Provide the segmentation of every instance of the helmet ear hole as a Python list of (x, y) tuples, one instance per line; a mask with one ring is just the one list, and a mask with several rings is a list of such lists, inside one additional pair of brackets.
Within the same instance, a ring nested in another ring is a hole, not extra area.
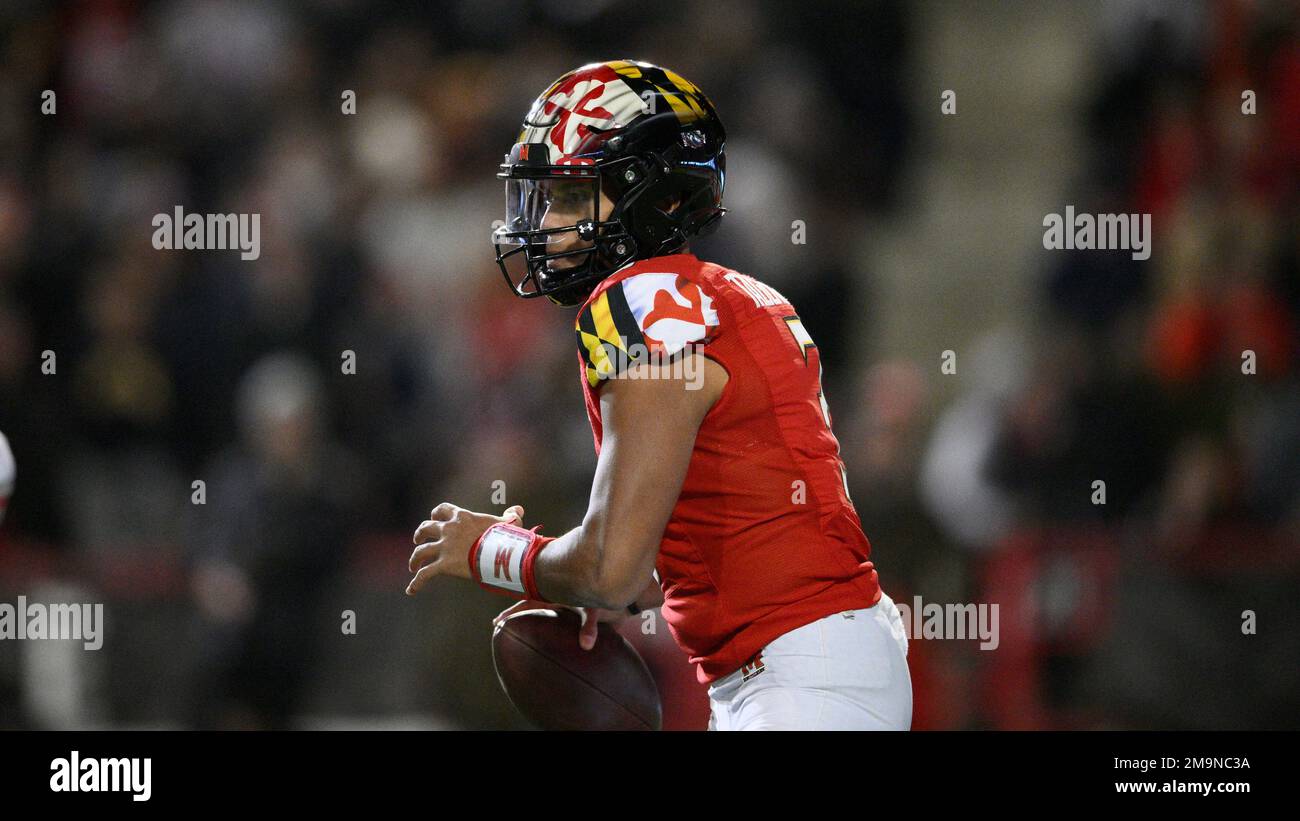
[(663, 198), (655, 204), (656, 208), (666, 214), (673, 214), (685, 206), (687, 197), (684, 193), (678, 192)]

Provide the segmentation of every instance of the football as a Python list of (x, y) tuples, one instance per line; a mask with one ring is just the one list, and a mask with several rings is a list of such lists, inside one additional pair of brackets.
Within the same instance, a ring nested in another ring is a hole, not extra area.
[(510, 700), (523, 716), (543, 730), (659, 730), (663, 724), (659, 692), (644, 661), (628, 641), (609, 624), (600, 623), (595, 647), (584, 651), (577, 642), (581, 616), (569, 608), (522, 610), (496, 626), (491, 644), (497, 677)]

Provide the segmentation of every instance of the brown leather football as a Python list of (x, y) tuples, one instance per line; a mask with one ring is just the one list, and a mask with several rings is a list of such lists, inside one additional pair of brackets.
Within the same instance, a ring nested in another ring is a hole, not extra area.
[(520, 714), (544, 730), (660, 730), (663, 723), (658, 689), (643, 660), (629, 642), (608, 623), (600, 623), (595, 647), (585, 651), (578, 645), (580, 614), (566, 608), (521, 611), (502, 622), (494, 631), (492, 643), (494, 662), (499, 682)]

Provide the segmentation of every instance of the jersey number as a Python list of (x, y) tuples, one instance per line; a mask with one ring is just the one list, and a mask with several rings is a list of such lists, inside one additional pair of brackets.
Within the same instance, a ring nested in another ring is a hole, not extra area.
[[(806, 366), (808, 361), (808, 351), (816, 348), (816, 344), (798, 316), (791, 316), (783, 318), (803, 355)], [(831, 419), (828, 404), (823, 392), (820, 387), (823, 369), (819, 358), (818, 394), (817, 394), (826, 426), (836, 444), (837, 455), (839, 451), (839, 443), (831, 428)], [(843, 462), (840, 458), (840, 470), (846, 496), (850, 496)]]

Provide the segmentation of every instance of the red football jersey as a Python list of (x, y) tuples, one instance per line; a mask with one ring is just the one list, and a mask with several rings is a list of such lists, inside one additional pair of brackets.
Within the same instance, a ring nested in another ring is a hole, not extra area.
[(603, 281), (584, 304), (576, 323), (587, 412), (599, 454), (603, 434), (597, 393), (603, 383), (644, 350), (672, 355), (691, 345), (724, 367), (730, 377), (722, 395), (701, 423), (682, 491), (665, 530), (656, 564), (665, 597), (663, 612), (673, 634), (706, 684), (739, 668), (779, 635), (836, 612), (872, 606), (881, 598), (877, 575), (869, 559), (870, 545), (848, 495), (842, 462), (821, 391), (819, 352), (790, 304), (775, 290), (747, 276), (683, 253), (639, 261)]

